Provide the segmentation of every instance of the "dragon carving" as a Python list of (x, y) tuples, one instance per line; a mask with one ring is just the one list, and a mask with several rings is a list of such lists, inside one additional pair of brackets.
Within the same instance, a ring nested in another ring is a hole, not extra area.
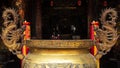
[[(107, 8), (109, 9), (106, 9), (102, 12), (100, 20), (102, 25), (102, 27), (101, 28), (97, 27), (94, 28), (96, 33), (95, 38), (95, 44), (98, 44), (96, 45), (97, 47), (99, 52), (98, 53), (96, 56), (96, 58), (100, 58), (103, 55), (110, 51), (111, 49), (115, 44), (118, 38), (117, 31), (115, 25), (116, 27), (117, 12), (116, 13), (115, 9), (111, 8)], [(23, 33), (25, 29), (25, 26), (21, 26), (20, 28), (20, 23), (21, 21), (19, 17), (20, 16), (18, 12), (17, 14), (17, 10), (16, 12), (15, 9), (9, 9), (11, 8), (7, 9), (4, 11), (2, 16), (4, 20), (2, 32), (2, 36), (1, 37), (4, 43), (9, 50), (15, 54), (20, 54), (21, 51), (20, 50), (22, 46)]]
[(25, 25), (22, 25), (24, 18), (24, 9), (23, 9), (25, 5), (24, 4), (23, 0), (17, 0), (16, 3), (16, 11), (15, 9), (7, 8), (3, 11), (3, 15), (2, 16), (4, 20), (3, 25), (1, 39), (2, 37), (3, 42), (5, 45), (9, 50), (10, 51), (14, 54), (15, 54), (19, 57), (17, 58), (23, 59), (24, 56), (23, 56), (21, 52), (21, 48), (23, 44), (23, 37), (24, 37), (23, 33), (25, 29)]
[(18, 12), (14, 10), (16, 9), (12, 9), (10, 8), (8, 9), (7, 9), (4, 11), (2, 16), (4, 20), (3, 26), (2, 33), (1, 37), (3, 41), (6, 46), (7, 48), (8, 46), (8, 49), (12, 52), (14, 53), (12, 54), (17, 54), (21, 51), (19, 51), (21, 47), (22, 43), (21, 45), (23, 32), (25, 28), (24, 26), (20, 27), (18, 27), (19, 23), (19, 14), (16, 13)]
[(98, 55), (97, 53), (96, 58), (99, 58), (103, 55), (107, 54), (107, 51), (108, 53), (115, 44), (118, 38), (117, 30), (115, 26), (116, 26), (116, 20), (118, 16), (117, 17), (117, 12), (114, 10), (116, 9), (110, 8), (103, 10), (101, 16), (100, 20), (102, 25), (102, 27), (101, 28), (97, 27), (95, 27), (95, 31), (96, 33), (95, 38), (95, 42), (97, 45), (98, 51)]

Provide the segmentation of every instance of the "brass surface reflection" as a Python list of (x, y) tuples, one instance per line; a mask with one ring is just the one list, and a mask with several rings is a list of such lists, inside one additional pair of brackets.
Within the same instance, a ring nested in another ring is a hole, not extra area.
[(96, 61), (94, 57), (89, 53), (89, 49), (93, 44), (91, 40), (30, 40), (25, 43), (29, 46), (30, 46), (30, 50), (31, 50), (29, 54), (25, 57), (23, 61), (22, 68), (96, 68)]

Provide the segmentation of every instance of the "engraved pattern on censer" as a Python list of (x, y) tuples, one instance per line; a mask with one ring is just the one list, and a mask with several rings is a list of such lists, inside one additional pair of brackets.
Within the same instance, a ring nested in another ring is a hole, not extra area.
[[(66, 63), (43, 63), (39, 64), (33, 63), (35, 64), (26, 62), (25, 64), (24, 62), (23, 68), (92, 68), (92, 66), (95, 66), (95, 64), (80, 64)], [(31, 66), (32, 66), (33, 67), (31, 67)]]
[[(93, 41), (91, 40), (86, 40), (88, 39), (84, 40), (29, 40), (25, 41), (24, 45), (25, 44), (28, 45), (30, 47), (45, 48), (91, 48), (89, 47), (93, 46)], [(47, 43), (46, 44), (46, 42), (47, 42)], [(49, 46), (48, 47), (48, 45), (49, 45)]]

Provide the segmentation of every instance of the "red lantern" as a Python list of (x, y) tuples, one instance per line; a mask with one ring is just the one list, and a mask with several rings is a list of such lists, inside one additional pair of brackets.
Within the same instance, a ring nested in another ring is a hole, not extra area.
[(77, 3), (78, 6), (81, 6), (81, 0), (78, 0)]
[(105, 8), (108, 4), (106, 0), (103, 2), (103, 6), (105, 6)]
[(50, 6), (52, 7), (54, 3), (53, 0), (50, 1)]

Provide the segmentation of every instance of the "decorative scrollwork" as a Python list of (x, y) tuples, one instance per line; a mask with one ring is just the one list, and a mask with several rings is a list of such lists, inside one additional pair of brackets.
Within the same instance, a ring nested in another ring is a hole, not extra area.
[(20, 15), (16, 13), (18, 12), (15, 11), (15, 9), (7, 8), (9, 9), (5, 9), (5, 11), (4, 11), (2, 16), (4, 20), (3, 25), (2, 32), (2, 36), (1, 37), (4, 43), (9, 50), (15, 54), (20, 53), (19, 50), (21, 47), (21, 43), (22, 41), (21, 40), (23, 36), (22, 37), (23, 33), (25, 27), (24, 26), (20, 27), (18, 27), (19, 20), (18, 16)]
[(100, 20), (101, 20), (102, 27), (100, 29), (99, 27), (95, 28), (96, 34), (95, 39), (97, 46), (99, 52), (97, 53), (103, 55), (110, 51), (111, 49), (115, 44), (118, 38), (118, 36), (117, 31), (115, 25), (116, 27), (116, 20), (118, 16), (117, 15), (117, 11), (114, 10), (116, 9), (111, 8), (107, 8), (109, 9), (106, 9), (102, 12)]
[(4, 20), (4, 24), (3, 22), (4, 27), (7, 27), (11, 24), (17, 24), (18, 22), (18, 16), (17, 11), (14, 10), (16, 9), (14, 9), (8, 8), (10, 9), (5, 9), (5, 11), (4, 11), (2, 16)]

